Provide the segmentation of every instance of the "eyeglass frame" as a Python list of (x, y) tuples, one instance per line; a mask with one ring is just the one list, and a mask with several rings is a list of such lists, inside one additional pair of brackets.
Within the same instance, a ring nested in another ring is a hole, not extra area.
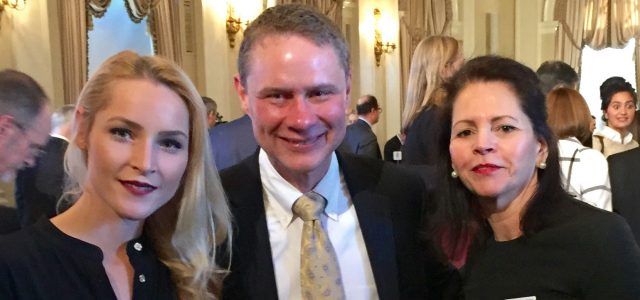
[(28, 137), (27, 132), (28, 128), (19, 122), (17, 121), (15, 117), (11, 117), (11, 120), (15, 127), (18, 128), (29, 142), (29, 147), (30, 155), (35, 159), (42, 156), (47, 151), (43, 148), (46, 146), (33, 143)]

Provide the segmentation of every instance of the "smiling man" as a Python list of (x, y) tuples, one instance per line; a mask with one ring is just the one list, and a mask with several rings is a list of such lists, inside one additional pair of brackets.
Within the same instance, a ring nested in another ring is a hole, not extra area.
[(251, 119), (253, 131), (260, 148), (253, 156), (220, 173), (236, 222), (230, 270), (223, 292), (224, 298), (232, 299), (424, 299), (434, 276), (442, 274), (440, 269), (426, 267), (425, 260), (431, 260), (419, 246), (418, 234), (423, 188), (421, 181), (390, 164), (335, 152), (344, 137), (346, 126), (344, 112), (348, 105), (351, 88), (348, 47), (338, 28), (324, 15), (300, 5), (282, 5), (267, 9), (246, 29), (237, 64), (239, 72), (234, 81), (243, 109)]

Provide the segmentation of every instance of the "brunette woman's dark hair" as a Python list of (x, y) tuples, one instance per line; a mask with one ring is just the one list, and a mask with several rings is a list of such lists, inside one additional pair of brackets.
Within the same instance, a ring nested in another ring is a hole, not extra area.
[(557, 141), (547, 123), (547, 114), (544, 95), (539, 88), (539, 79), (531, 69), (511, 59), (497, 56), (481, 56), (468, 61), (445, 85), (447, 97), (440, 116), (442, 128), (437, 145), (439, 155), (436, 178), (440, 181), (435, 190), (436, 207), (429, 218), (431, 222), (429, 227), (436, 243), (444, 247), (443, 252), (450, 258), (466, 248), (470, 239), (475, 244), (484, 241), (492, 232), (480, 209), (478, 197), (466, 188), (459, 179), (451, 177), (452, 163), (449, 151), (453, 106), (460, 92), (470, 84), (481, 82), (501, 82), (508, 85), (519, 101), (520, 107), (531, 123), (535, 136), (542, 142), (546, 143), (548, 147), (547, 167), (537, 171), (538, 187), (524, 211), (521, 221), (521, 228), (525, 236), (537, 232), (548, 224), (546, 217), (548, 211), (553, 209), (558, 199), (565, 193), (561, 185), (560, 170), (558, 155)]

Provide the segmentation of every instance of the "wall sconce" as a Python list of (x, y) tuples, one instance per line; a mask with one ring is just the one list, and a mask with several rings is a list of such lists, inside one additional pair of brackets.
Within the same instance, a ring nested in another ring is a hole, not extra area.
[(396, 49), (396, 44), (388, 42), (383, 42), (382, 38), (382, 34), (380, 28), (380, 22), (381, 13), (379, 9), (375, 8), (374, 11), (374, 16), (375, 22), (374, 26), (375, 38), (374, 47), (374, 51), (376, 62), (376, 66), (380, 66), (381, 55), (384, 53), (391, 53)]
[(234, 17), (234, 8), (230, 5), (228, 5), (227, 12), (226, 26), (226, 30), (229, 42), (230, 48), (235, 48), (235, 35), (241, 30), (244, 25), (244, 27), (248, 26), (250, 22), (246, 21), (244, 24), (243, 23), (240, 17)]
[(14, 9), (18, 10), (22, 10), (25, 8), (26, 4), (26, 0), (0, 0), (0, 12), (4, 11), (5, 6)]

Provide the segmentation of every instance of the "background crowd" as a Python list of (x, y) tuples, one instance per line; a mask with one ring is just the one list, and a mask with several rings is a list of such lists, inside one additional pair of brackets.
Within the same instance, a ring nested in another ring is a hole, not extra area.
[(401, 129), (381, 150), (373, 130), (383, 111), (375, 95), (361, 95), (352, 112), (350, 54), (339, 28), (323, 14), (303, 5), (287, 4), (268, 8), (245, 29), (233, 82), (245, 116), (220, 125), (215, 100), (199, 95), (186, 73), (166, 58), (123, 51), (104, 62), (83, 88), (75, 106), (64, 106), (53, 113), (43, 90), (29, 75), (13, 70), (0, 71), (0, 174), (9, 179), (15, 171), (17, 210), (2, 207), (0, 246), (0, 299), (426, 299), (637, 299), (640, 295), (640, 186), (636, 182), (640, 172), (636, 91), (621, 77), (610, 77), (599, 86), (605, 128), (595, 130), (587, 104), (576, 88), (579, 75), (561, 61), (544, 62), (536, 72), (515, 60), (498, 56), (481, 56), (465, 61), (460, 41), (446, 36), (429, 36), (420, 41), (411, 61)]

